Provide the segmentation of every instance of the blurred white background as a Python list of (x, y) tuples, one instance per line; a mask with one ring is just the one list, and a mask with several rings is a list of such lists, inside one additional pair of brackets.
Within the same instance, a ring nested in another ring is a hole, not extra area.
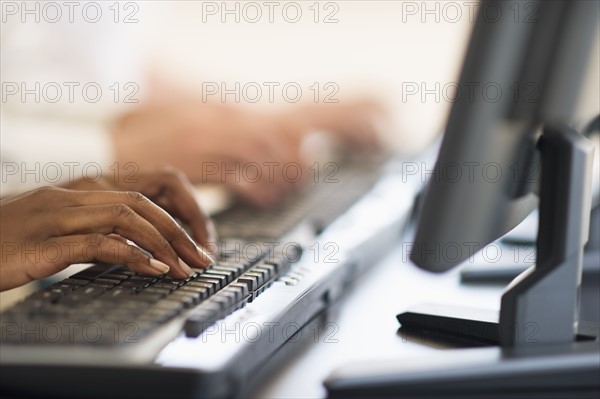
[[(108, 89), (115, 83), (135, 82), (140, 88), (133, 98), (143, 100), (151, 90), (150, 81), (158, 79), (174, 83), (198, 95), (202, 95), (203, 83), (225, 83), (228, 89), (254, 82), (263, 88), (261, 105), (281, 106), (291, 104), (282, 97), (281, 87), (289, 82), (302, 88), (301, 101), (313, 101), (315, 82), (319, 85), (321, 101), (327, 93), (339, 100), (365, 95), (382, 101), (394, 115), (396, 140), (405, 151), (419, 148), (441, 129), (450, 103), (431, 95), (423, 102), (419, 94), (402, 97), (403, 83), (425, 84), (427, 88), (456, 82), (468, 35), (472, 26), (467, 7), (460, 6), (461, 18), (444, 19), (443, 2), (438, 2), (439, 14), (426, 15), (423, 23), (419, 2), (385, 1), (212, 2), (194, 1), (124, 1), (115, 6), (115, 2), (100, 2), (103, 16), (95, 23), (89, 23), (97, 10), (79, 2), (72, 15), (74, 22), (70, 22), (67, 7), (60, 7), (63, 16), (56, 23), (56, 10), (42, 2), (16, 3), (18, 10), (3, 7), (2, 42), (2, 82), (26, 82), (29, 89), (36, 83), (56, 82), (63, 86), (63, 96), (56, 104), (48, 101), (33, 102), (30, 95), (24, 103), (18, 94), (3, 97), (3, 111), (18, 115), (85, 119), (103, 122), (130, 105), (113, 99), (114, 90)], [(98, 82), (103, 91), (101, 101), (94, 103), (82, 100), (80, 88), (88, 82)], [(64, 82), (80, 82), (74, 101), (67, 103), (67, 91)], [(267, 82), (277, 82), (273, 104), (269, 103)], [(242, 97), (240, 105), (253, 105)], [(154, 94), (165, 95), (159, 89)], [(226, 101), (235, 102), (232, 95)], [(120, 88), (122, 94), (131, 93)]]
[[(224, 85), (230, 90), (236, 85), (257, 84), (263, 88), (260, 105), (283, 106), (291, 104), (283, 98), (281, 88), (290, 82), (302, 88), (301, 101), (313, 101), (315, 82), (320, 90), (320, 102), (328, 93), (340, 101), (362, 95), (381, 100), (393, 115), (393, 142), (397, 148), (410, 152), (423, 147), (433, 136), (441, 131), (451, 104), (440, 89), (423, 97), (423, 89), (430, 90), (457, 82), (468, 37), (474, 22), (475, 1), (286, 1), (163, 1), (77, 2), (72, 11), (59, 2), (2, 2), (2, 82), (27, 82), (29, 88), (36, 82), (79, 82), (74, 102), (66, 103), (67, 87), (58, 103), (21, 101), (19, 95), (7, 95), (3, 85), (2, 113), (12, 115), (64, 117), (105, 123), (113, 116), (132, 106), (123, 101), (125, 95), (134, 94), (131, 98), (142, 101), (150, 95), (167, 95), (155, 81), (174, 83), (199, 96), (203, 95), (203, 84)], [(586, 86), (587, 92), (581, 113), (587, 118), (600, 110), (598, 71), (600, 67), (597, 42)], [(82, 100), (80, 87), (89, 82), (97, 82), (103, 90), (101, 101), (93, 103)], [(268, 102), (268, 82), (277, 83), (273, 105)], [(419, 86), (418, 94), (407, 93), (407, 84)], [(119, 82), (119, 101), (114, 101), (114, 82)], [(134, 82), (139, 91), (124, 89), (124, 84)], [(96, 5), (102, 9), (97, 22), (91, 23), (97, 12)], [(241, 96), (240, 105), (254, 105)], [(225, 101), (234, 103), (235, 99), (230, 94)], [(218, 100), (220, 92), (211, 97)]]
[[(316, 82), (333, 82), (339, 86), (338, 98), (366, 93), (385, 102), (394, 115), (405, 145), (410, 146), (421, 144), (441, 129), (449, 103), (442, 101), (436, 102), (431, 95), (430, 101), (422, 102), (420, 96), (407, 96), (405, 103), (402, 97), (402, 84), (406, 82), (427, 83), (430, 88), (437, 82), (444, 84), (457, 81), (461, 61), (469, 32), (472, 25), (466, 15), (455, 23), (429, 18), (431, 23), (422, 23), (419, 16), (404, 16), (403, 9), (408, 2), (394, 1), (359, 1), (321, 2), (316, 6), (320, 11), (319, 22), (315, 23), (315, 1), (301, 1), (302, 18), (296, 23), (286, 22), (283, 6), (275, 8), (273, 14), (274, 23), (269, 23), (266, 6), (262, 8), (263, 16), (258, 23), (250, 23), (241, 18), (239, 23), (235, 22), (234, 15), (222, 15), (224, 8), (234, 9), (232, 4), (215, 3), (220, 9), (217, 15), (203, 15), (203, 2), (160, 3), (164, 10), (152, 25), (157, 26), (148, 37), (156, 45), (152, 61), (169, 76), (178, 76), (179, 82), (201, 89), (203, 81), (250, 82), (298, 82), (305, 92), (305, 100), (311, 100), (311, 93), (306, 89)], [(324, 23), (328, 14), (338, 22)], [(294, 16), (292, 8), (288, 8), (288, 14)]]

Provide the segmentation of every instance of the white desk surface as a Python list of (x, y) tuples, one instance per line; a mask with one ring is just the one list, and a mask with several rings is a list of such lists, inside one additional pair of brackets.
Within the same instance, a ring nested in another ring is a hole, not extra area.
[(497, 286), (466, 286), (459, 283), (458, 269), (441, 275), (433, 274), (421, 270), (406, 260), (399, 241), (397, 248), (362, 277), (344, 297), (337, 313), (330, 320), (336, 325), (328, 325), (318, 338), (298, 351), (256, 394), (261, 398), (323, 398), (327, 394), (322, 383), (332, 370), (349, 362), (385, 359), (396, 359), (400, 362), (422, 356), (439, 349), (403, 340), (398, 333), (398, 323), (395, 316), (414, 305), (422, 303), (435, 303), (498, 310), (503, 287)]

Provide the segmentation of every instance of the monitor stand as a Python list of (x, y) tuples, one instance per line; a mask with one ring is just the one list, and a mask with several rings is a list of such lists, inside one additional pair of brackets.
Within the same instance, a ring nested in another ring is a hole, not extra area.
[(541, 175), (538, 236), (536, 247), (536, 264), (521, 274), (508, 285), (502, 297), (499, 319), (491, 315), (482, 320), (478, 317), (471, 317), (468, 309), (459, 310), (436, 307), (423, 311), (410, 310), (397, 316), (402, 328), (413, 331), (432, 330), (443, 335), (456, 335), (463, 339), (481, 343), (498, 344), (504, 348), (516, 348), (533, 344), (569, 344), (585, 337), (585, 332), (579, 330), (579, 303), (582, 269), (583, 250), (588, 238), (591, 206), (591, 177), (593, 154), (593, 147), (588, 140), (568, 127), (545, 129), (539, 143), (541, 159)]
[(577, 397), (574, 393), (596, 396), (600, 390), (600, 349), (597, 324), (578, 321), (583, 249), (588, 238), (591, 201), (591, 180), (593, 147), (588, 140), (568, 127), (552, 128), (546, 127), (540, 140), (541, 174), (539, 217), (536, 264), (510, 283), (502, 297), (500, 313), (487, 313), (472, 309), (438, 306), (421, 306), (398, 315), (402, 334), (434, 337), (462, 347), (491, 346), (486, 348), (440, 351), (440, 356), (432, 356), (424, 366), (393, 364), (386, 370), (382, 364), (376, 365), (377, 373), (370, 372), (372, 367), (357, 365), (338, 370), (325, 383), (331, 397), (349, 397), (362, 394), (402, 397), (452, 395), (459, 397), (495, 397), (502, 392), (519, 395), (524, 392), (550, 397), (554, 395)]

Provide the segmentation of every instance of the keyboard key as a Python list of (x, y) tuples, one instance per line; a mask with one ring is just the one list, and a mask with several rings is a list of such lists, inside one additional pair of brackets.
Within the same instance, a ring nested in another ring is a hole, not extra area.
[(162, 308), (180, 311), (183, 309), (183, 304), (180, 302), (172, 300), (168, 298), (167, 298), (160, 301), (153, 305), (153, 306), (158, 308)]
[(114, 274), (128, 277), (137, 275), (137, 273), (132, 271), (128, 269), (118, 269), (116, 270), (111, 272), (110, 274)]
[(188, 292), (182, 292), (178, 291), (168, 296), (167, 299), (180, 302), (186, 306), (187, 308), (191, 307), (200, 301), (200, 294), (196, 293)]
[(160, 281), (159, 282), (152, 285), (153, 288), (167, 289), (170, 292), (174, 291), (175, 289), (179, 288), (179, 286), (171, 283), (167, 283)]
[(261, 265), (253, 267), (252, 270), (256, 272), (260, 272), (265, 271), (267, 275), (263, 276), (265, 281), (272, 279), (276, 274), (275, 268), (274, 266), (265, 264), (261, 264)]
[(235, 289), (239, 290), (240, 293), (242, 298), (244, 298), (248, 296), (249, 294), (249, 289), (247, 285), (243, 283), (233, 283), (229, 285), (228, 288)]
[(100, 287), (96, 287), (89, 285), (88, 285), (77, 291), (78, 292), (74, 295), (84, 296), (92, 298), (100, 295), (101, 294), (105, 292), (105, 290)]
[[(36, 320), (40, 316), (45, 316), (49, 319), (63, 316), (68, 315), (71, 308), (67, 306), (55, 304), (51, 306), (46, 306), (40, 309), (36, 313)], [(43, 319), (44, 317), (40, 317)]]
[(50, 292), (56, 294), (58, 294), (62, 296), (66, 295), (72, 292), (73, 290), (67, 284), (66, 288), (60, 288), (53, 286), (50, 287)]
[(111, 273), (107, 273), (109, 274), (105, 274), (102, 276), (103, 278), (120, 280), (121, 281), (126, 280), (130, 277), (127, 275), (123, 274)]
[(239, 270), (236, 268), (224, 266), (216, 266), (207, 271), (208, 272), (221, 272), (226, 273), (230, 276), (232, 280), (239, 276), (241, 274)]
[(114, 287), (114, 284), (110, 283), (106, 283), (101, 281), (100, 282), (92, 281), (86, 286), (89, 287), (95, 287), (107, 289), (110, 289)]
[(121, 267), (117, 265), (97, 264), (70, 276), (70, 278), (83, 279), (88, 280), (92, 280), (99, 277), (104, 274), (114, 271)]
[(149, 286), (149, 283), (145, 281), (135, 280), (128, 280), (120, 284), (120, 287), (134, 288), (141, 289), (145, 288)]
[(126, 297), (133, 295), (135, 292), (135, 290), (130, 288), (125, 288), (119, 287), (110, 291), (104, 295), (103, 294), (103, 299), (108, 300), (120, 300)]
[(221, 291), (221, 295), (225, 296), (229, 298), (232, 305), (242, 300), (243, 298), (242, 291), (238, 288), (232, 288), (229, 286), (227, 287)]
[(194, 281), (187, 284), (186, 287), (193, 287), (206, 288), (208, 292), (208, 296), (212, 296), (215, 292), (216, 284), (214, 284), (198, 281)]
[(270, 274), (268, 270), (260, 268), (261, 267), (253, 267), (251, 270), (252, 273), (260, 274), (262, 278), (262, 283), (259, 285), (264, 285), (266, 282), (270, 280)]
[(98, 278), (93, 281), (93, 283), (105, 283), (109, 284), (116, 285), (121, 283), (121, 280), (117, 279), (110, 279), (102, 277), (103, 278)]
[(243, 273), (246, 269), (246, 265), (242, 262), (222, 261), (224, 262), (219, 262), (216, 267), (223, 267), (223, 266), (236, 269), (239, 273)]
[[(114, 310), (117, 314), (121, 314), (126, 316), (129, 321), (134, 319), (148, 309), (156, 305), (151, 302), (141, 301), (138, 296), (134, 295), (130, 295), (132, 296), (122, 298), (119, 302), (117, 307), (115, 307), (114, 303), (108, 302), (113, 309), (107, 313), (111, 314)], [(102, 297), (103, 301), (106, 298)]]
[(231, 282), (234, 278), (234, 272), (231, 271), (214, 268), (213, 268), (202, 274), (202, 276), (212, 275), (223, 276), (225, 277), (225, 283), (227, 284)]
[(187, 337), (197, 337), (216, 321), (218, 320), (221, 306), (215, 303), (206, 302), (189, 317), (184, 324), (184, 330)]
[(140, 301), (149, 302), (156, 302), (163, 298), (165, 295), (161, 294), (151, 293), (146, 293), (142, 291), (133, 297)]
[(260, 264), (263, 265), (269, 265), (273, 267), (275, 272), (278, 273), (279, 273), (281, 264), (283, 262), (279, 261), (274, 261), (274, 260), (272, 261), (264, 261)]
[(248, 291), (253, 291), (257, 289), (258, 287), (258, 277), (249, 275), (243, 275), (236, 280), (239, 284), (243, 284), (247, 286)]
[(165, 276), (160, 279), (160, 282), (165, 283), (169, 283), (178, 286), (180, 286), (186, 283), (188, 281), (186, 280), (182, 280), (174, 279), (168, 276)]
[(233, 305), (232, 297), (228, 296), (214, 296), (210, 299), (211, 303), (212, 303), (218, 306), (220, 311), (224, 311), (225, 310), (229, 307)]
[(127, 280), (130, 281), (141, 281), (149, 283), (153, 283), (157, 281), (158, 279), (153, 277), (147, 276), (137, 275), (133, 275)]
[(170, 289), (161, 288), (157, 288), (153, 286), (150, 287), (145, 289), (140, 293), (147, 294), (158, 294), (163, 295), (163, 296), (168, 294), (171, 292)]
[(61, 284), (67, 284), (79, 287), (79, 286), (83, 286), (89, 283), (89, 280), (72, 278), (68, 278), (62, 281), (61, 280)]
[(197, 297), (196, 300), (198, 302), (207, 298), (208, 298), (209, 294), (209, 290), (205, 287), (191, 287), (185, 286), (180, 289), (176, 292), (190, 293), (194, 293)]
[(88, 280), (99, 277), (104, 271), (99, 269), (95, 267), (90, 267), (68, 277), (78, 279), (83, 279)]
[(176, 302), (170, 301), (170, 304), (162, 301), (160, 306), (154, 306), (150, 309), (141, 315), (138, 320), (141, 322), (148, 322), (163, 323), (174, 317), (180, 313), (181, 308), (181, 304)]
[(71, 304), (75, 306), (82, 304), (80, 303), (88, 302), (106, 292), (106, 288), (102, 287), (97, 287), (88, 285), (68, 295), (61, 299), (61, 303), (66, 305)]
[(218, 284), (219, 290), (227, 284), (227, 280), (225, 276), (219, 275), (217, 274), (203, 273), (199, 278), (194, 281), (205, 282), (212, 282)]
[(244, 273), (243, 277), (246, 277), (255, 279), (257, 287), (258, 287), (262, 286), (264, 282), (262, 273), (258, 273), (251, 271)]
[(56, 283), (51, 286), (52, 289), (57, 289), (66, 291), (64, 292), (66, 293), (64, 294), (69, 293), (79, 288), (81, 286), (71, 284), (57, 283)]
[[(211, 318), (216, 319), (220, 314), (220, 306), (214, 303), (207, 302), (202, 305), (201, 311), (202, 312), (198, 314), (205, 314), (203, 315), (209, 314)], [(194, 315), (196, 314), (195, 312)]]
[(220, 283), (218, 280), (210, 279), (198, 279), (200, 280), (194, 282), (194, 284), (189, 286), (196, 286), (196, 284), (206, 284), (210, 286), (209, 291), (209, 295), (211, 296), (217, 292), (221, 289)]

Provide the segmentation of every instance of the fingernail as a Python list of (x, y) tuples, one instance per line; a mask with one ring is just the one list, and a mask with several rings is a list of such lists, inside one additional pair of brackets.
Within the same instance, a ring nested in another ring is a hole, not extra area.
[(206, 266), (209, 266), (215, 263), (216, 263), (216, 261), (204, 251), (201, 248), (197, 247), (197, 251), (198, 253), (201, 257)]
[(188, 277), (191, 277), (194, 273), (194, 272), (189, 265), (186, 264), (183, 260), (179, 258), (179, 264), (183, 271), (186, 273)]
[(152, 268), (158, 272), (162, 274), (165, 274), (169, 272), (170, 268), (169, 266), (162, 262), (156, 259), (152, 258), (151, 258), (149, 263)]

